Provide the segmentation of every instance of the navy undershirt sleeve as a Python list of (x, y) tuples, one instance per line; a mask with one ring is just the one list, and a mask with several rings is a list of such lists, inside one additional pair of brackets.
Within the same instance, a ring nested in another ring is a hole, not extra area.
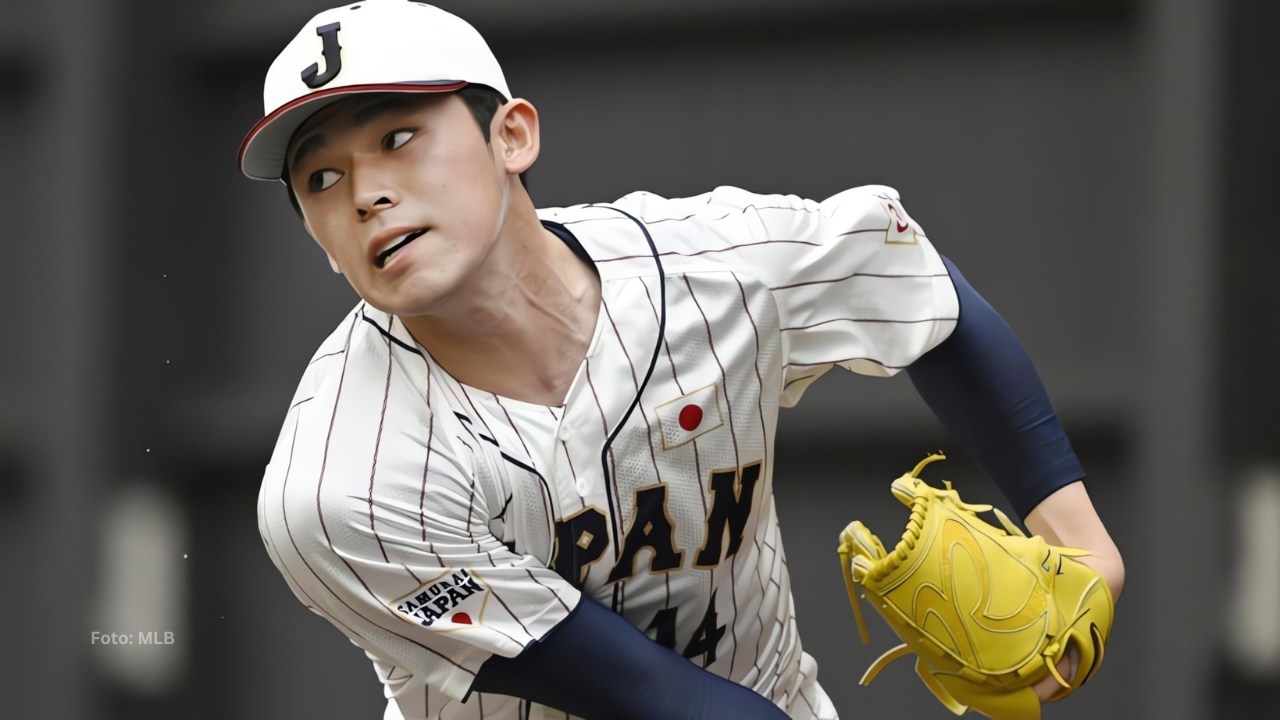
[(584, 595), (573, 612), (542, 640), (530, 645), (516, 658), (494, 656), (483, 664), (470, 690), (522, 698), (581, 717), (620, 720), (722, 720), (738, 719), (785, 720), (787, 715), (768, 700), (749, 689), (704, 670), (678, 654), (654, 642), (619, 615)]
[(954, 440), (983, 468), (1008, 499), (1013, 509), (1022, 519), (1052, 492), (1086, 476), (1029, 357), (1013, 330), (986, 300), (979, 295), (949, 259), (943, 258), (959, 298), (959, 318), (953, 334), (906, 369), (915, 387)]

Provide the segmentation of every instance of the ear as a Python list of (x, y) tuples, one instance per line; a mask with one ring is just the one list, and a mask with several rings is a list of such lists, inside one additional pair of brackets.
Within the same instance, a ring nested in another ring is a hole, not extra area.
[(537, 158), (540, 150), (540, 134), (538, 113), (532, 104), (526, 100), (515, 98), (499, 107), (493, 119), (490, 130), (491, 143), (495, 157), (502, 162), (507, 174), (517, 175), (527, 170)]
[(336, 274), (343, 274), (332, 254), (320, 244), (304, 215), (302, 219), (305, 228), (307, 232), (322, 250), (325, 254), (332, 271)]

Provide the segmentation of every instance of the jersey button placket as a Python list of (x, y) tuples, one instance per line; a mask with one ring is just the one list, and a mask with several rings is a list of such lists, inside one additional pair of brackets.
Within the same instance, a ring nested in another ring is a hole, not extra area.
[[(573, 447), (572, 440), (574, 434), (570, 420), (566, 412), (566, 416), (562, 418), (558, 432), (557, 437), (560, 441), (564, 443), (564, 449), (566, 453), (573, 453)], [(580, 496), (585, 497), (588, 495), (589, 485), (585, 477), (578, 476), (575, 483), (574, 478), (567, 478), (573, 485)]]

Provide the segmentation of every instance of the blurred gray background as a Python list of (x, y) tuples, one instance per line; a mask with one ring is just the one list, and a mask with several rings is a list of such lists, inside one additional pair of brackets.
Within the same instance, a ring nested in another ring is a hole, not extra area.
[[(899, 188), (907, 208), (1023, 338), (1090, 474), (1089, 489), (1127, 559), (1128, 578), (1102, 674), (1067, 702), (1045, 708), (1047, 717), (1199, 719), (1280, 715), (1280, 449), (1275, 400), (1280, 392), (1280, 325), (1272, 288), (1280, 251), (1271, 217), (1277, 160), (1280, 4), (1258, 0), (478, 0), (440, 2), (478, 25), (503, 63), (513, 92), (533, 100), (543, 115), (543, 153), (529, 180), (538, 205), (606, 201), (632, 190), (691, 195), (722, 184), (822, 198), (850, 186), (879, 182)], [(327, 0), (235, 0), (183, 3), (154, 0), (10, 1), (0, 24), (0, 203), (6, 237), (0, 303), (9, 327), (0, 357), (0, 544), (3, 562), (0, 716), (64, 719), (381, 718), (380, 687), (362, 654), (295, 600), (263, 551), (254, 516), (258, 482), (303, 364), (355, 298), (296, 222), (281, 187), (241, 179), (234, 161), (239, 139), (260, 114), (261, 80), (272, 57)], [(859, 645), (835, 559), (836, 534), (854, 516), (890, 536), (905, 518), (886, 485), (928, 451), (952, 447), (905, 377), (880, 381), (833, 372), (782, 418), (775, 480), (805, 642), (844, 718), (949, 718), (903, 662), (866, 689), (855, 681), (894, 638), (873, 618), (871, 647)], [(973, 498), (1008, 507), (968, 459), (957, 453), (941, 469)], [(155, 644), (111, 645), (109, 633), (141, 633)]]

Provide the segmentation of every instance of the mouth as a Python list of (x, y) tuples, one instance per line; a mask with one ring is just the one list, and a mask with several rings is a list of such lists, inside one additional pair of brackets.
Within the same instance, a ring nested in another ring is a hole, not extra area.
[(389, 239), (375, 257), (375, 265), (380, 269), (384, 268), (388, 261), (398, 252), (415, 240), (428, 232), (428, 229), (420, 229), (398, 235)]

